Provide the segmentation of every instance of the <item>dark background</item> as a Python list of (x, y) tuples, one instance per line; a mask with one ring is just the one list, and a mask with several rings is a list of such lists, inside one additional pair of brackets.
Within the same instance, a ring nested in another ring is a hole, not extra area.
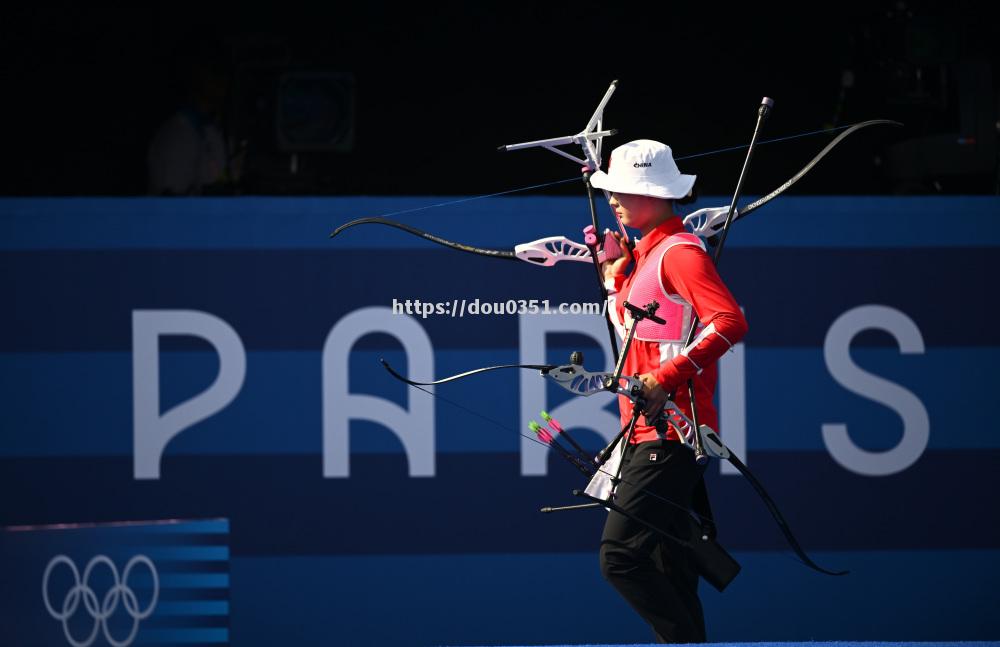
[[(497, 154), (498, 145), (580, 131), (612, 79), (621, 83), (605, 114), (605, 125), (621, 131), (604, 149), (641, 137), (663, 140), (680, 156), (748, 142), (761, 96), (772, 96), (777, 103), (764, 137), (779, 137), (878, 117), (905, 121), (905, 129), (873, 128), (853, 137), (794, 189), (800, 193), (997, 193), (998, 63), (997, 29), (989, 3), (878, 2), (856, 4), (804, 3), (788, 8), (762, 10), (763, 4), (663, 3), (624, 6), (590, 2), (523, 5), (338, 3), (233, 5), (154, 3), (104, 7), (6, 7), (0, 35), (3, 84), (1, 195), (141, 195), (147, 192), (146, 150), (154, 130), (184, 100), (187, 69), (203, 60), (220, 61), (230, 84), (223, 126), (233, 150), (246, 149), (241, 179), (212, 190), (224, 194), (478, 194), (571, 177), (578, 172), (572, 163), (540, 150)], [(313, 151), (280, 146), (276, 133), (280, 78), (289, 72), (333, 75), (339, 103), (314, 105), (308, 117), (336, 134)], [(769, 191), (801, 167), (831, 136), (823, 135), (762, 147), (757, 156), (747, 193)], [(698, 174), (701, 193), (731, 193), (744, 155), (732, 152), (681, 162), (682, 171)], [(572, 183), (548, 192), (579, 192)]]

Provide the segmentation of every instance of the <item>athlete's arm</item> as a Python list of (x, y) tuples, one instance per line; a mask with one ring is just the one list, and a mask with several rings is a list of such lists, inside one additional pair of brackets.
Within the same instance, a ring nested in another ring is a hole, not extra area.
[(668, 292), (677, 294), (691, 304), (698, 319), (705, 326), (691, 343), (680, 354), (653, 371), (653, 376), (665, 391), (672, 391), (715, 361), (743, 338), (747, 331), (747, 323), (737, 303), (719, 276), (711, 259), (705, 251), (692, 245), (674, 245), (664, 255), (660, 270), (664, 286)]

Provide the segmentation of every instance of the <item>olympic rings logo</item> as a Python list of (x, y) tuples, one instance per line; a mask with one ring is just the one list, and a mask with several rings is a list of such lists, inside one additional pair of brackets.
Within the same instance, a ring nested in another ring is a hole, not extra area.
[[(138, 631), (140, 621), (149, 617), (154, 611), (159, 596), (159, 582), (158, 573), (152, 561), (146, 555), (136, 555), (128, 561), (121, 575), (110, 558), (104, 555), (98, 555), (92, 558), (85, 567), (82, 578), (75, 563), (65, 555), (58, 555), (50, 560), (44, 572), (42, 584), (43, 601), (49, 614), (62, 623), (65, 637), (73, 647), (90, 647), (96, 639), (99, 631), (103, 631), (104, 636), (113, 647), (128, 647), (134, 640)], [(70, 569), (74, 583), (66, 595), (59, 610), (52, 605), (49, 595), (49, 581), (53, 571), (59, 564), (64, 564)], [(145, 609), (140, 610), (135, 592), (127, 584), (132, 571), (137, 565), (145, 566), (152, 576), (153, 588), (152, 598)], [(124, 640), (116, 640), (109, 631), (107, 621), (117, 608), (120, 601), (132, 620), (132, 629)], [(77, 610), (82, 600), (84, 608), (94, 621), (90, 634), (84, 640), (77, 640), (70, 633), (69, 620)], [(111, 573), (114, 583), (99, 602), (97, 593), (89, 586), (90, 576), (97, 565), (105, 565)]]

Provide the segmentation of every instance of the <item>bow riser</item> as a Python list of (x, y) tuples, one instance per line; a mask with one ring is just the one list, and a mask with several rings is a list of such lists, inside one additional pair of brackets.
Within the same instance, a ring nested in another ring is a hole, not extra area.
[[(538, 266), (549, 267), (561, 261), (572, 261), (588, 263), (592, 263), (590, 251), (585, 245), (571, 240), (563, 236), (552, 236), (527, 243), (517, 244), (514, 249), (515, 256), (521, 260)], [(604, 252), (600, 251), (598, 256), (599, 262), (604, 262)]]

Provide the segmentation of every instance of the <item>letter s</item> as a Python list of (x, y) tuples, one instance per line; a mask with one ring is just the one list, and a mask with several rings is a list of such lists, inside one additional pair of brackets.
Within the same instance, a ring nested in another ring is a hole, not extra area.
[(896, 384), (861, 369), (850, 359), (850, 343), (857, 334), (867, 329), (879, 329), (888, 332), (897, 340), (902, 354), (923, 354), (925, 350), (921, 334), (917, 326), (908, 316), (896, 309), (880, 305), (865, 305), (851, 309), (835, 320), (827, 334), (824, 344), (824, 359), (831, 376), (845, 389), (863, 397), (885, 405), (899, 414), (903, 422), (903, 434), (899, 443), (891, 449), (879, 452), (871, 452), (857, 446), (849, 437), (846, 423), (822, 424), (822, 437), (829, 452), (840, 465), (853, 472), (868, 476), (886, 476), (905, 470), (918, 460), (928, 444), (930, 423), (926, 408), (913, 393)]

